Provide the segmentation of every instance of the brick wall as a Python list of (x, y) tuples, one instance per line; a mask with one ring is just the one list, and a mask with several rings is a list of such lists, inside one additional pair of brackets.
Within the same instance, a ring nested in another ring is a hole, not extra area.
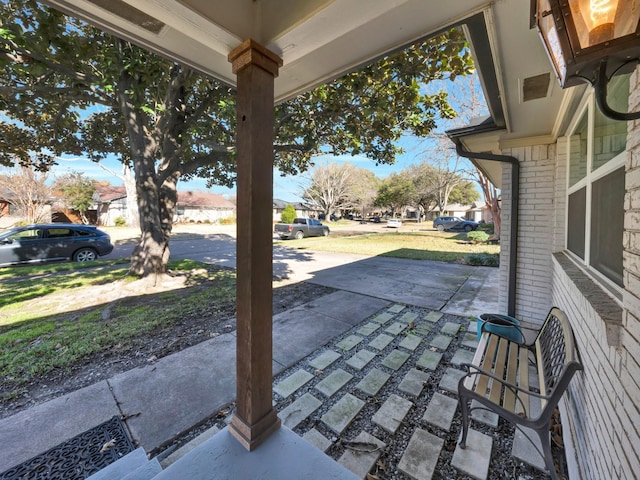
[[(539, 323), (543, 321), (551, 305), (551, 256), (556, 242), (555, 237), (556, 213), (554, 203), (556, 192), (556, 145), (529, 146), (503, 151), (504, 154), (513, 156), (520, 161), (520, 186), (518, 230), (518, 260), (517, 267), (516, 316), (523, 320)], [(502, 210), (503, 228), (501, 234), (501, 253), (500, 263), (508, 268), (501, 268), (501, 294), (499, 305), (501, 311), (507, 311), (508, 269), (510, 234), (508, 227), (511, 221), (510, 215), (511, 201), (511, 167), (506, 165), (503, 169)]]

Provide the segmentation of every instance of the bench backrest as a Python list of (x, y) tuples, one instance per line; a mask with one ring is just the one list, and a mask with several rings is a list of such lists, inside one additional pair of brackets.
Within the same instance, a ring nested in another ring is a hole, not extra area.
[(554, 306), (550, 311), (538, 334), (535, 343), (541, 394), (549, 397), (549, 404), (556, 405), (574, 373), (582, 367), (577, 355), (572, 329), (565, 313)]

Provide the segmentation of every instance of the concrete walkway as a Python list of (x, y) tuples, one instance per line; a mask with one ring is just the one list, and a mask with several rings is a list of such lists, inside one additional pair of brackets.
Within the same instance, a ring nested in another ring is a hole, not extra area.
[[(110, 379), (37, 406), (0, 421), (0, 472), (52, 447), (117, 415), (124, 417), (135, 442), (148, 452), (159, 451), (161, 447), (192, 427), (211, 417), (235, 399), (235, 334), (221, 336), (161, 359), (153, 364), (120, 374)], [(328, 265), (306, 272), (297, 269), (296, 278), (337, 288), (337, 292), (278, 315), (274, 317), (273, 334), (274, 343), (273, 370), (275, 376), (318, 352), (355, 329), (365, 328), (372, 317), (388, 309), (401, 309), (407, 306), (417, 306), (435, 314), (452, 313), (466, 318), (488, 311), (496, 311), (498, 269), (385, 258), (353, 258), (338, 265), (334, 254)], [(385, 326), (386, 335), (396, 339), (405, 339), (403, 331), (409, 323), (406, 319)], [(329, 427), (339, 432), (342, 420), (326, 420)], [(386, 329), (395, 323), (405, 325), (400, 330), (397, 325), (391, 334)], [(346, 344), (339, 347), (342, 353), (352, 350)], [(408, 451), (420, 440), (417, 436), (408, 446)], [(325, 393), (337, 387), (325, 384)], [(336, 412), (337, 419), (345, 412)], [(356, 357), (353, 362), (366, 361)], [(348, 405), (351, 398), (343, 397)], [(388, 409), (399, 408), (393, 404)], [(399, 361), (385, 358), (388, 362)]]

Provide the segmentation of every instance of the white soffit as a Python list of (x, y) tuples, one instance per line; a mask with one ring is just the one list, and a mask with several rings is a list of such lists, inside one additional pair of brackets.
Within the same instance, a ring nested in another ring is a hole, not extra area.
[[(169, 57), (174, 58), (232, 85), (236, 82), (226, 55), (248, 37), (254, 39), (282, 57), (284, 62), (275, 84), (275, 96), (277, 101), (287, 98), (353, 69), (394, 50), (404, 47), (478, 11), (486, 2), (482, 0), (355, 0), (181, 0), (111, 0), (109, 6), (103, 8), (88, 0), (45, 0), (51, 5), (91, 22), (108, 31)], [(157, 34), (149, 31), (120, 16), (122, 11), (115, 6), (124, 2), (166, 25)]]
[[(495, 71), (498, 76), (498, 93), (491, 93), (500, 105), (506, 119), (506, 130), (501, 134), (503, 141), (545, 136), (558, 131), (556, 120), (564, 92), (553, 85), (548, 96), (521, 103), (522, 79), (541, 74), (552, 68), (536, 32), (529, 29), (529, 0), (502, 0), (492, 3), (481, 0), (320, 0), (44, 0), (49, 4), (93, 23), (99, 27), (163, 55), (180, 61), (233, 86), (236, 80), (227, 57), (228, 53), (248, 38), (252, 38), (282, 57), (284, 62), (275, 81), (275, 101), (282, 101), (440, 31), (477, 13), (490, 9), (488, 32), (494, 62), (477, 65), (480, 72)], [(119, 6), (137, 9), (161, 27), (151, 31), (127, 18)]]

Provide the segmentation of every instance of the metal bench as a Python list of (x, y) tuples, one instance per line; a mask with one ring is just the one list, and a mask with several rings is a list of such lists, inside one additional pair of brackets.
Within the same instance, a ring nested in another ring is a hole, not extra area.
[[(519, 427), (523, 426), (533, 429), (539, 436), (546, 468), (553, 479), (557, 479), (552, 457), (549, 426), (552, 414), (575, 372), (583, 368), (575, 350), (573, 334), (565, 313), (554, 307), (550, 311), (545, 321), (529, 343), (526, 332), (521, 331), (522, 342), (515, 342), (492, 332), (484, 331), (471, 364), (465, 364), (469, 372), (459, 381), (458, 392), (462, 415), (463, 428), (460, 447), (465, 449), (471, 411), (477, 408), (489, 410)], [(531, 400), (538, 398), (541, 403), (540, 414), (534, 414), (531, 409)], [(529, 366), (537, 368), (537, 375), (529, 375)], [(470, 400), (476, 400), (480, 405), (470, 409)]]

